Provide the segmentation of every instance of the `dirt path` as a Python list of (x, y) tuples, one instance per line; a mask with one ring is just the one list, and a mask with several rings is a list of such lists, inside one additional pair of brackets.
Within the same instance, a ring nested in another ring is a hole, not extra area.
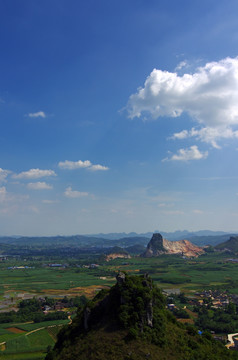
[[(35, 329), (25, 334), (27, 336), (33, 333), (41, 330), (44, 329), (55, 327), (60, 325), (62, 324), (57, 324), (55, 325), (51, 325)], [(69, 314), (68, 318), (70, 322), (67, 324), (71, 324), (72, 322), (72, 320)]]
[[(48, 327), (40, 327), (42, 328), (38, 328), (31, 331), (25, 334), (27, 336), (33, 333), (46, 328)], [(56, 326), (58, 325), (53, 325)]]

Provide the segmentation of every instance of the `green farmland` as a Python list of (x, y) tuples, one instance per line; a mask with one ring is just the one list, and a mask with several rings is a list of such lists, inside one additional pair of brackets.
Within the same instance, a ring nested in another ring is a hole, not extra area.
[[(0, 311), (8, 311), (15, 308), (20, 300), (32, 297), (41, 297), (46, 296), (61, 299), (66, 295), (71, 297), (84, 295), (88, 298), (92, 298), (101, 288), (112, 286), (115, 282), (115, 277), (119, 270), (125, 271), (131, 274), (141, 274), (148, 273), (161, 289), (179, 290), (192, 297), (196, 291), (207, 289), (226, 289), (231, 293), (238, 294), (238, 264), (227, 261), (229, 255), (214, 253), (205, 255), (192, 259), (182, 258), (181, 256), (165, 255), (155, 258), (134, 257), (130, 259), (117, 259), (107, 262), (101, 262), (96, 257), (94, 261), (100, 265), (96, 268), (78, 267), (73, 261), (68, 267), (49, 267), (36, 260), (34, 268), (31, 262), (25, 261), (24, 265), (32, 266), (31, 268), (9, 269), (13, 264), (13, 260), (0, 264)], [(57, 333), (62, 325), (69, 320), (56, 320), (39, 323), (28, 323), (14, 324), (10, 323), (0, 324), (0, 360), (25, 360), (44, 359), (47, 347), (52, 346), (56, 340)], [(19, 266), (23, 263), (18, 261), (14, 266)], [(67, 262), (68, 258), (60, 260)]]
[(60, 321), (44, 322), (36, 324), (22, 323), (15, 324), (9, 323), (0, 325), (0, 359), (3, 360), (7, 359), (11, 360), (36, 359), (44, 359), (46, 352), (47, 347), (54, 345), (56, 338), (58, 332), (63, 325), (68, 323), (67, 319), (66, 321)]
[(130, 273), (138, 274), (149, 273), (156, 283), (162, 288), (178, 287), (183, 291), (188, 292), (209, 287), (219, 287), (228, 289), (234, 293), (238, 293), (238, 263), (227, 262), (227, 255), (214, 253), (216, 254), (204, 255), (194, 259), (184, 259), (178, 256), (169, 255), (165, 255), (155, 258), (148, 258), (136, 257), (129, 259), (116, 259), (105, 263), (101, 263), (99, 267), (94, 269), (84, 268), (78, 268), (71, 266), (64, 268), (54, 268), (39, 266), (29, 269), (15, 269), (9, 270), (5, 264), (1, 264), (0, 271), (0, 300), (8, 299), (9, 307), (19, 299), (29, 295), (34, 296), (50, 296), (61, 297), (65, 295), (73, 296), (85, 294), (88, 297), (92, 297), (101, 287), (110, 286), (115, 282), (115, 275), (120, 270), (128, 271)]

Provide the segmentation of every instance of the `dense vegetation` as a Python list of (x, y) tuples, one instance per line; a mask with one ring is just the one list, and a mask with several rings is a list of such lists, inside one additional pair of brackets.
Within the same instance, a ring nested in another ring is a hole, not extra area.
[(215, 249), (218, 250), (226, 250), (226, 249), (234, 253), (238, 252), (238, 237), (232, 236), (229, 240), (219, 244), (215, 246)]
[[(0, 313), (0, 324), (6, 323), (21, 322), (27, 322), (32, 321), (35, 323), (46, 321), (58, 320), (67, 319), (67, 313), (63, 311), (52, 311), (46, 314), (44, 314), (43, 310), (45, 306), (53, 307), (56, 303), (56, 299), (46, 297), (46, 298), (40, 300), (35, 298), (31, 299), (23, 300), (18, 304), (18, 308), (19, 308), (17, 312), (13, 311), (5, 312)], [(77, 297), (69, 299), (65, 296), (60, 302), (69, 308), (79, 306), (85, 304), (86, 300), (85, 296), (80, 296), (82, 297), (77, 296)]]
[(131, 276), (120, 274), (117, 284), (109, 290), (103, 290), (79, 312), (73, 323), (60, 331), (54, 350), (49, 352), (46, 358), (48, 360), (84, 360), (96, 359), (100, 360), (123, 359), (163, 359), (197, 360), (238, 359), (238, 353), (229, 351), (221, 344), (212, 339), (211, 335), (205, 332), (200, 336), (194, 326), (190, 325), (186, 326), (177, 322), (175, 317), (165, 309), (165, 299), (159, 290), (148, 276)]
[(196, 321), (196, 324), (199, 328), (213, 331), (217, 333), (234, 333), (238, 328), (238, 315), (236, 305), (231, 302), (225, 309), (221, 309), (211, 308), (208, 306), (203, 306), (199, 308), (195, 309), (198, 313), (198, 317)]

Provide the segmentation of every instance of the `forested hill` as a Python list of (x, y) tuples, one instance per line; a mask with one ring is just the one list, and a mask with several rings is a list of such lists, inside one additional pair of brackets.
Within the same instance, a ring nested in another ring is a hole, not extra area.
[(174, 316), (165, 308), (166, 301), (163, 295), (148, 276), (129, 276), (123, 273), (118, 273), (117, 282), (110, 290), (103, 290), (91, 301), (78, 311), (78, 315), (69, 326), (64, 327), (59, 333), (58, 340), (53, 350), (48, 353), (46, 360), (143, 360), (147, 359), (160, 360), (215, 360), (238, 359), (238, 353), (227, 350), (224, 345), (214, 340), (210, 334), (205, 332), (200, 336), (195, 326), (178, 323)]
[(238, 252), (238, 236), (231, 236), (230, 239), (224, 242), (219, 244), (216, 246), (215, 247), (216, 250), (226, 250), (230, 251), (234, 253)]

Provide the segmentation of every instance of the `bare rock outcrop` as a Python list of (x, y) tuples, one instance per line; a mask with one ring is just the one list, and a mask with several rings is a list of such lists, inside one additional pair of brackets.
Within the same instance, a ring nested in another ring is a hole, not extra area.
[(118, 258), (122, 258), (129, 259), (132, 257), (128, 254), (118, 253), (112, 253), (108, 255), (106, 255), (106, 259), (104, 260), (108, 261)]
[(146, 251), (144, 252), (142, 256), (147, 257), (154, 257), (158, 256), (162, 254), (180, 254), (189, 257), (196, 257), (204, 253), (204, 249), (193, 244), (189, 241), (188, 240), (172, 241), (163, 238), (161, 234), (157, 233), (152, 235), (152, 237), (149, 243), (148, 243)]

